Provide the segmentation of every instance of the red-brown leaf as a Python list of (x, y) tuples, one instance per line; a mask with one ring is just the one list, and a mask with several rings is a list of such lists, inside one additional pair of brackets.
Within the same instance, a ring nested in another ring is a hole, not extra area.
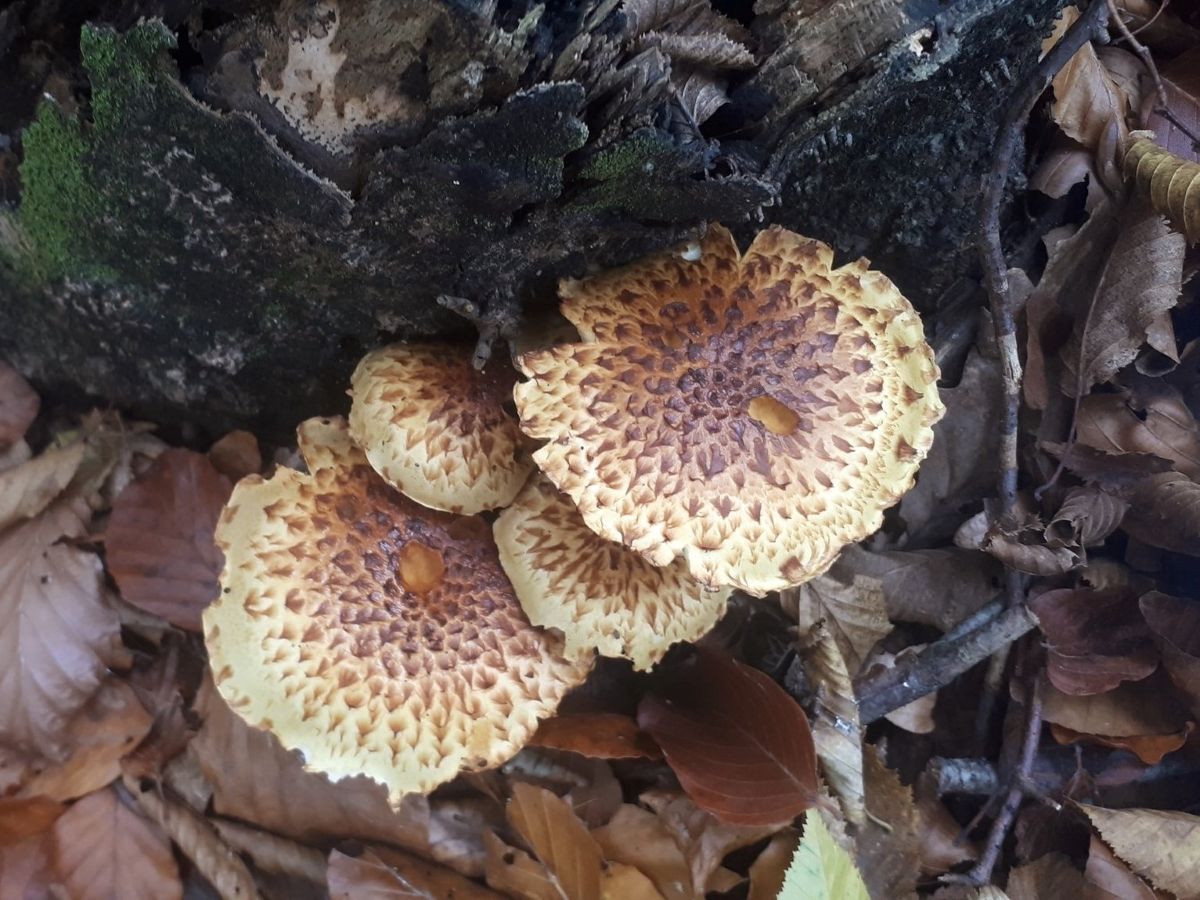
[(499, 895), (442, 866), (398, 851), (390, 852), (386, 861), (369, 849), (356, 858), (334, 851), (329, 855), (327, 881), (331, 900), (386, 900), (390, 898), (414, 900), (439, 900), (446, 897), (461, 900), (501, 900)]
[(130, 485), (117, 497), (105, 536), (108, 567), (126, 601), (185, 629), (201, 631), (201, 612), (217, 596), (222, 557), (213, 540), (215, 524), (232, 488), (231, 481), (218, 473), (204, 455), (173, 448), (160, 455), (144, 476)]
[(1148, 627), (1139, 610), (1135, 593), (1127, 588), (1095, 589), (1066, 589), (1049, 590), (1030, 599), (1030, 607), (1038, 618), (1048, 646), (1047, 669), (1051, 682), (1064, 693), (1083, 695), (1105, 693), (1124, 681), (1137, 681), (1149, 675), (1158, 665), (1158, 655)]
[(20, 374), (7, 364), (0, 362), (0, 451), (22, 439), (30, 425), (36, 417), (39, 407), (39, 397)]
[(1194, 657), (1200, 658), (1200, 601), (1169, 595), (1155, 590), (1143, 595), (1139, 601), (1140, 609), (1150, 628), (1154, 633), (1180, 651)]
[(15, 798), (0, 798), (0, 847), (17, 844), (48, 829), (66, 809), (63, 803), (41, 795)]
[(649, 735), (639, 729), (636, 722), (629, 716), (613, 713), (562, 714), (545, 721), (540, 725), (529, 746), (573, 752), (584, 756), (601, 759), (617, 759), (634, 758), (661, 759), (662, 753)]
[(684, 788), (696, 805), (725, 821), (740, 825), (784, 825), (818, 802), (815, 748), (807, 718), (793, 699), (768, 676), (715, 651), (697, 647), (696, 654), (659, 693), (647, 695), (638, 711), (638, 725), (656, 740)]

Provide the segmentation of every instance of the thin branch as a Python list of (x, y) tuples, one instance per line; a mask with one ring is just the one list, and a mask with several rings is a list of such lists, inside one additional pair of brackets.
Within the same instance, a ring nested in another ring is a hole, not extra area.
[(864, 726), (913, 701), (940, 689), (983, 660), (1028, 632), (1036, 625), (1036, 620), (1023, 604), (1005, 610), (976, 629), (957, 636), (948, 635), (931, 644), (916, 656), (908, 658), (868, 681), (856, 686), (859, 703), (860, 722)]
[(1109, 16), (1111, 22), (1131, 48), (1139, 57), (1154, 83), (1159, 107), (1165, 111), (1167, 107), (1167, 98), (1164, 86), (1157, 68), (1147, 47), (1138, 40), (1128, 27), (1122, 18), (1114, 0), (1106, 0), (1108, 6)]

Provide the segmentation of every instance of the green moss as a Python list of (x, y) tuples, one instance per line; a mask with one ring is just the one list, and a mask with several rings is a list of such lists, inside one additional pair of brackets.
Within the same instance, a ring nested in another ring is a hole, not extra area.
[(92, 121), (99, 131), (108, 131), (120, 126), (126, 115), (131, 98), (154, 89), (164, 71), (165, 52), (175, 46), (174, 35), (160, 22), (151, 22), (120, 34), (109, 29), (85, 26), (81, 35), (81, 50), (83, 62), (95, 88), (91, 102)]

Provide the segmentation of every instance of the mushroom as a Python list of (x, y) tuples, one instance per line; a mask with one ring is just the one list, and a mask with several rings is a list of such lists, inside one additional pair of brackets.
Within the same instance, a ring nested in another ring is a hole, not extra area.
[(560, 630), (565, 635), (567, 656), (589, 658), (595, 653), (631, 659), (639, 670), (650, 670), (675, 642), (696, 640), (712, 629), (725, 610), (729, 590), (710, 591), (693, 579), (681, 559), (661, 569), (621, 544), (602, 539), (587, 527), (572, 501), (559, 492), (545, 477), (536, 474), (494, 524), (494, 532), (503, 566), (531, 623)]
[(221, 597), (204, 612), (205, 637), (215, 684), (229, 705), (252, 725), (271, 730), (287, 748), (301, 751), (308, 768), (335, 780), (361, 773), (384, 785), (394, 806), (406, 792), (427, 792), (461, 772), (498, 765), (516, 753), (570, 688), (583, 682), (592, 661), (565, 658), (561, 638), (530, 625), (504, 575), (486, 522), (428, 510), (398, 494), (380, 479), (353, 444), (344, 419), (310, 419), (299, 427), (300, 446), (311, 475), (281, 467), (268, 481), (254, 474), (238, 483), (216, 529), (216, 541), (225, 554)]
[(364, 451), (372, 466), (389, 484), (423, 505), (440, 510), (469, 515), (508, 504), (519, 491), (533, 468), (526, 441), (514, 416), (504, 409), (517, 376), (506, 360), (493, 360), (484, 371), (477, 371), (465, 355), (447, 344), (395, 344), (372, 352), (361, 360), (352, 377), (350, 427), (355, 441)]
[(524, 432), (544, 442), (533, 458), (554, 484), (574, 501), (588, 527), (606, 539), (623, 543), (660, 567), (682, 556), (693, 576), (708, 586), (734, 586), (756, 595), (802, 583), (828, 569), (843, 546), (875, 532), (885, 510), (910, 488), (944, 409), (935, 389), (938, 372), (916, 311), (889, 280), (860, 260), (834, 269), (829, 246), (776, 227), (761, 232), (743, 256), (726, 228), (712, 225), (703, 240), (615, 271), (561, 285), (563, 314), (578, 328), (582, 342), (526, 353), (518, 363), (530, 380), (516, 385), (514, 395)]

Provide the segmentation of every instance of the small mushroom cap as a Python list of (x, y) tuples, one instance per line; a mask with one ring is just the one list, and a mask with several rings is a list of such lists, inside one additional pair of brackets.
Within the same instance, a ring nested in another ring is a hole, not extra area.
[(565, 658), (560, 637), (530, 626), (502, 570), (486, 522), (429, 511), (387, 487), (352, 443), (344, 419), (312, 419), (300, 425), (300, 445), (311, 475), (280, 467), (269, 481), (253, 475), (238, 483), (215, 532), (225, 556), (221, 598), (204, 612), (205, 636), (216, 686), (229, 705), (251, 724), (272, 731), (287, 748), (301, 751), (308, 767), (335, 780), (361, 773), (385, 785), (393, 805), (406, 793), (425, 793), (463, 771), (498, 765), (514, 755), (570, 688), (584, 681), (591, 661)]
[(360, 361), (352, 377), (350, 431), (372, 465), (387, 482), (407, 496), (430, 508), (469, 515), (508, 504), (521, 488), (533, 467), (528, 444), (515, 418), (505, 408), (517, 375), (505, 359), (492, 359), (484, 371), (476, 371), (467, 355), (446, 344), (396, 344), (371, 352)]
[(495, 523), (494, 530), (502, 564), (531, 623), (560, 630), (565, 637), (567, 655), (590, 657), (597, 649), (602, 655), (629, 658), (638, 670), (650, 670), (675, 642), (696, 640), (713, 628), (724, 612), (729, 590), (710, 591), (693, 579), (681, 559), (661, 569), (621, 544), (602, 539), (587, 527), (574, 504), (541, 475), (535, 475)]
[(519, 364), (530, 380), (516, 386), (514, 395), (525, 433), (546, 443), (533, 454), (538, 467), (576, 503), (588, 527), (606, 539), (622, 542), (662, 567), (683, 556), (693, 576), (709, 586), (731, 585), (757, 595), (804, 582), (828, 569), (845, 543), (862, 539), (880, 527), (883, 511), (909, 489), (933, 438), (932, 426), (944, 412), (936, 390), (937, 370), (917, 313), (891, 282), (860, 259), (834, 270), (829, 246), (776, 227), (761, 232), (743, 257), (727, 229), (713, 225), (703, 240), (616, 271), (561, 285), (563, 313), (577, 326), (583, 342), (526, 353)]

